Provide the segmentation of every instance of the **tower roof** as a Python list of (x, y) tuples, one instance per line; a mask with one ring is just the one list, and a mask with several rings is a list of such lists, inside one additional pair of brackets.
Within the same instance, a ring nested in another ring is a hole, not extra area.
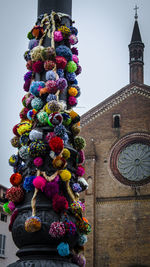
[(140, 32), (138, 22), (136, 19), (135, 22), (134, 27), (131, 40), (131, 43), (137, 42), (141, 42), (142, 43), (141, 35)]

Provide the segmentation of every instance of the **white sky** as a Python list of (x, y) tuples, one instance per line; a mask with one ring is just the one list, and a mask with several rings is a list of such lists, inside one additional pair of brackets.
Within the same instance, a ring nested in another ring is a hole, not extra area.
[[(78, 77), (79, 85), (81, 89), (81, 95), (77, 110), (81, 115), (129, 83), (129, 61), (128, 44), (130, 43), (134, 22), (134, 13), (133, 9), (136, 3), (140, 8), (138, 11), (139, 17), (139, 23), (142, 39), (145, 45), (144, 61), (145, 63), (145, 84), (150, 84), (150, 35), (149, 24), (150, 0), (73, 0), (73, 18), (76, 22), (75, 25), (79, 31), (79, 41), (78, 46), (80, 63), (84, 71)], [(0, 61), (1, 65), (0, 70), (1, 87), (0, 92), (0, 120), (1, 132), (0, 145), (1, 149), (0, 162), (1, 175), (0, 180), (0, 184), (10, 187), (9, 179), (13, 169), (8, 164), (8, 159), (14, 153), (18, 151), (12, 147), (9, 140), (13, 137), (12, 130), (13, 126), (19, 122), (19, 113), (22, 108), (21, 100), (25, 93), (23, 89), (23, 76), (27, 71), (25, 66), (26, 64), (23, 55), (28, 46), (28, 40), (26, 36), (36, 21), (37, 11), (37, 0), (0, 0), (0, 8), (1, 12), (0, 21), (1, 28), (0, 33)]]

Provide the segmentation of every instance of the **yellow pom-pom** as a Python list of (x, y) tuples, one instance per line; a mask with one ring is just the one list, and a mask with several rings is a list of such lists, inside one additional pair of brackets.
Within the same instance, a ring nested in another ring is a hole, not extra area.
[(21, 122), (18, 126), (17, 131), (20, 136), (26, 132), (29, 132), (30, 131), (32, 127), (32, 123), (27, 122), (29, 121), (23, 121), (25, 122)]
[(70, 29), (67, 27), (63, 25), (59, 27), (58, 30), (59, 31), (61, 31), (64, 35), (68, 35), (70, 33)]
[(51, 111), (48, 105), (48, 102), (44, 107), (44, 111), (48, 113), (49, 115), (51, 112)]
[(75, 111), (71, 110), (69, 114), (72, 120), (76, 118), (78, 115)]
[(69, 181), (71, 178), (71, 172), (66, 169), (61, 171), (60, 172), (60, 176), (63, 181)]
[(62, 155), (64, 155), (62, 156), (66, 159), (70, 158), (70, 151), (68, 149), (64, 148), (63, 151)]
[(78, 93), (77, 89), (74, 87), (70, 87), (68, 91), (68, 93), (70, 96), (74, 96), (75, 97)]

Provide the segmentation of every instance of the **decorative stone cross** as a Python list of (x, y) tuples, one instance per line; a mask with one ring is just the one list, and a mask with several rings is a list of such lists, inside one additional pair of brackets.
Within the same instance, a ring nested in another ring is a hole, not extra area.
[(134, 17), (137, 21), (138, 16), (137, 11), (139, 8), (136, 4), (134, 9), (135, 11), (135, 15)]

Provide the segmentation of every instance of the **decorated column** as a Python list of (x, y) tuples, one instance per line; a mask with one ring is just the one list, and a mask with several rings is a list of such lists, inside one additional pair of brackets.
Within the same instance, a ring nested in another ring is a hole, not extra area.
[[(86, 181), (83, 177), (85, 171), (83, 166), (84, 160), (84, 150), (85, 142), (83, 138), (79, 136), (80, 130), (80, 117), (73, 109), (77, 104), (80, 93), (77, 77), (81, 72), (81, 67), (79, 63), (78, 50), (76, 46), (78, 42), (78, 30), (75, 28), (71, 18), (71, 1), (39, 1), (38, 10), (38, 18), (36, 23), (27, 35), (29, 42), (28, 49), (24, 55), (26, 62), (27, 72), (24, 76), (24, 82), (23, 89), (26, 92), (22, 99), (23, 107), (19, 115), (21, 120), (13, 127), (13, 132), (14, 136), (11, 141), (12, 146), (17, 148), (16, 154), (12, 155), (9, 160), (9, 164), (13, 167), (13, 173), (10, 178), (10, 182), (12, 186), (8, 189), (6, 196), (8, 201), (4, 206), (4, 211), (12, 214), (9, 229), (11, 231), (14, 242), (19, 249), (16, 255), (21, 259), (15, 263), (9, 265), (9, 267), (34, 266), (67, 266), (65, 267), (85, 266), (85, 259), (83, 254), (84, 246), (87, 240), (87, 235), (91, 229), (90, 225), (84, 215), (85, 206), (79, 199), (79, 193), (87, 189), (88, 185)], [(60, 7), (57, 3), (61, 3)]]

